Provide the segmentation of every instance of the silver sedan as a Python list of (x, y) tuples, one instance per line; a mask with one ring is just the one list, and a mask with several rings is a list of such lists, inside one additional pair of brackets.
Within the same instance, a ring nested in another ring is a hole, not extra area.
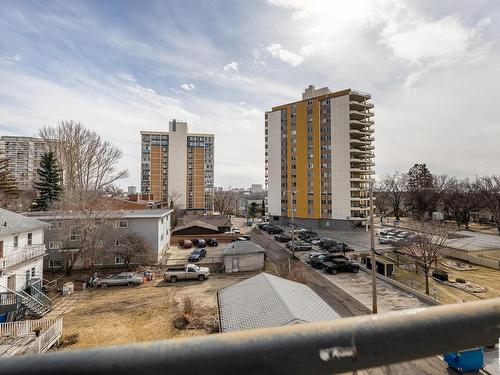
[(105, 278), (101, 278), (97, 279), (96, 284), (95, 282), (96, 287), (106, 288), (109, 286), (130, 286), (139, 285), (144, 282), (144, 276), (129, 272), (124, 272), (117, 275), (112, 275)]

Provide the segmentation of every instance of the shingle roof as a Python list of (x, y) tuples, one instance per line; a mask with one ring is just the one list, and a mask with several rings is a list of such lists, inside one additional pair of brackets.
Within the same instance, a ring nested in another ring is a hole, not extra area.
[(185, 215), (182, 219), (182, 224), (187, 224), (192, 222), (199, 221), (203, 222), (219, 227), (226, 227), (231, 226), (231, 219), (226, 216), (222, 215)]
[(211, 230), (217, 232), (219, 231), (218, 227), (215, 226), (201, 221), (193, 221), (183, 225), (175, 228), (172, 232), (174, 234), (185, 229), (193, 227), (199, 227)]
[(241, 282), (218, 291), (217, 295), (218, 299), (221, 332), (226, 332), (287, 325), (299, 322), (307, 322), (333, 320), (341, 317), (313, 291), (308, 286), (265, 273), (262, 273)]
[(229, 244), (223, 249), (222, 254), (225, 255), (239, 255), (246, 254), (265, 253), (266, 251), (265, 249), (253, 242), (249, 241), (236, 241)]
[(29, 217), (10, 211), (0, 208), (0, 235), (6, 235), (29, 231), (42, 228), (50, 225), (49, 224), (39, 220)]
[[(103, 216), (110, 219), (131, 218), (160, 218), (172, 212), (172, 209), (144, 209), (142, 210), (103, 210), (104, 214)], [(75, 211), (76, 212), (68, 211), (46, 211), (42, 212), (32, 212), (26, 213), (27, 216), (40, 218), (46, 220), (62, 220), (67, 219), (82, 218), (84, 217), (81, 212)], [(98, 213), (98, 210), (94, 211)]]

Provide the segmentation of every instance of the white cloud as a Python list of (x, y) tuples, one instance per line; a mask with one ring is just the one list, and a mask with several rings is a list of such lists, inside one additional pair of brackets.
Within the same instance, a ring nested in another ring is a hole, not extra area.
[(452, 58), (461, 56), (470, 48), (478, 34), (478, 29), (474, 27), (469, 28), (463, 25), (459, 18), (455, 16), (449, 16), (440, 20), (432, 22), (418, 21), (409, 24), (401, 31), (397, 30), (387, 31), (383, 37), (383, 41), (389, 46), (395, 56), (408, 61), (413, 64), (419, 64), (431, 61)]
[(21, 61), (22, 60), (22, 56), (20, 54), (16, 54), (12, 56), (0, 56), (0, 63), (17, 63)]
[(224, 66), (223, 69), (226, 72), (232, 71), (234, 72), (238, 72), (239, 70), (238, 63), (234, 61), (232, 61), (232, 62)]
[(180, 86), (182, 90), (187, 91), (191, 91), (195, 90), (195, 85), (191, 83), (187, 84), (189, 83), (185, 83)]
[(274, 43), (266, 47), (266, 49), (271, 55), (273, 57), (277, 58), (290, 65), (294, 67), (300, 65), (304, 59), (304, 57), (295, 53), (289, 51), (284, 48), (278, 43)]
[(317, 49), (315, 45), (304, 45), (306, 46), (302, 46), (299, 51), (300, 55), (304, 56), (304, 57), (313, 55)]

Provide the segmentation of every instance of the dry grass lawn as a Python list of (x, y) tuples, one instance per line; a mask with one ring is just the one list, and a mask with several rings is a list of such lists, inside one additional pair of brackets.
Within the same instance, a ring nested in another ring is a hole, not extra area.
[(208, 330), (178, 330), (172, 324), (172, 320), (176, 317), (178, 310), (178, 305), (184, 296), (189, 296), (197, 303), (202, 314), (212, 318), (216, 313), (216, 291), (254, 275), (254, 273), (243, 273), (234, 275), (214, 274), (206, 282), (190, 281), (181, 281), (175, 284), (166, 283), (159, 278), (138, 287), (112, 287), (105, 289), (94, 289), (83, 292), (77, 292), (80, 299), (70, 310), (63, 314), (63, 339), (77, 334), (78, 338), (76, 343), (61, 347), (61, 351), (101, 346), (158, 340), (172, 338), (208, 334)]
[[(435, 288), (437, 292), (437, 296), (438, 300), (444, 303), (452, 303), (466, 301), (476, 301), (482, 299), (500, 297), (500, 271), (484, 267), (473, 265), (479, 270), (467, 271), (457, 271), (440, 264), (440, 268), (448, 272), (450, 278), (462, 278), (479, 284), (487, 288), (487, 291), (483, 293), (468, 293), (459, 289), (441, 284), (430, 278), (429, 280), (431, 296), (432, 294), (432, 289)], [(418, 290), (425, 293), (425, 281), (423, 273), (416, 274), (412, 271), (407, 271), (400, 268), (396, 268), (396, 275), (395, 280), (409, 286), (411, 280), (413, 283), (413, 287)]]

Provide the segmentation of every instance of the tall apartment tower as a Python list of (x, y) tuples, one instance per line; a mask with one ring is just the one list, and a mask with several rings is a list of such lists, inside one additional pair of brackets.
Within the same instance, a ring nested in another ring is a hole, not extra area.
[(21, 136), (0, 136), (0, 156), (8, 159), (8, 168), (11, 174), (16, 181), (19, 189), (24, 190), (28, 190), (32, 189), (37, 176), (36, 171), (39, 167), (41, 158), (44, 153), (48, 151), (48, 147), (44, 140), (38, 138)]
[(146, 194), (153, 194), (153, 199), (167, 201), (173, 200), (176, 206), (181, 209), (206, 213), (213, 211), (214, 152), (214, 134), (206, 134), (188, 133), (188, 126), (186, 122), (174, 120), (169, 123), (169, 132), (141, 131), (142, 145), (141, 160), (141, 193)]
[(369, 182), (372, 177), (374, 162), (374, 145), (372, 113), (373, 104), (369, 102), (370, 94), (350, 89), (332, 92), (326, 87), (318, 89), (310, 85), (302, 95), (302, 100), (274, 107), (270, 111), (265, 113), (265, 154), (266, 186), (268, 193), (267, 209), (271, 221), (288, 224), (292, 214), (297, 224), (315, 228), (347, 228), (363, 220), (369, 209)]

